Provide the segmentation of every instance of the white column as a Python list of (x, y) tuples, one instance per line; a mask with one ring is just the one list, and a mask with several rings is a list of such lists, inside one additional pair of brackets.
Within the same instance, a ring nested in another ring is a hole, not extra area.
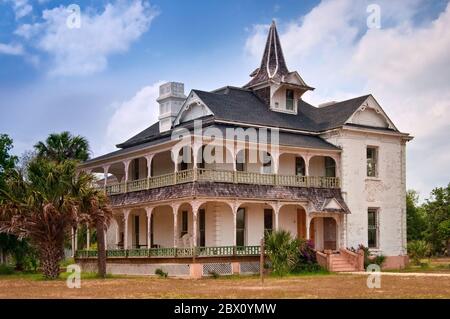
[(173, 237), (174, 243), (174, 247), (175, 249), (178, 245), (178, 214), (179, 204), (174, 204), (172, 205), (173, 213), (174, 232), (174, 239)]
[(278, 231), (279, 229), (279, 219), (280, 205), (277, 203), (278, 204), (274, 205), (274, 212), (275, 222), (275, 226), (274, 224), (275, 231)]
[(86, 224), (87, 229), (86, 234), (86, 239), (87, 243), (86, 245), (88, 251), (90, 248), (90, 231), (89, 224)]
[(129, 178), (129, 166), (131, 161), (129, 160), (125, 160), (127, 161), (123, 161), (125, 172), (125, 183), (127, 183)]
[(151, 168), (152, 160), (154, 156), (154, 154), (150, 154), (145, 157), (146, 158), (147, 166), (147, 178), (150, 178), (151, 176)]
[(128, 223), (130, 211), (131, 210), (127, 209), (125, 210), (124, 211), (124, 249), (128, 249)]
[(238, 204), (237, 202), (232, 205), (233, 221), (233, 246), (236, 246), (237, 244), (236, 232), (237, 228), (237, 219), (236, 221), (237, 215), (237, 211), (239, 207), (239, 202)]
[(270, 154), (272, 155), (273, 165), (273, 174), (278, 174), (279, 172), (279, 157), (280, 157), (279, 153), (272, 153), (274, 154)]
[(311, 158), (308, 154), (307, 156), (303, 156), (303, 158), (305, 162), (305, 176), (309, 176), (309, 166), (310, 158)]
[(106, 190), (107, 184), (108, 174), (110, 166), (111, 165), (105, 165), (104, 167), (103, 165), (104, 175), (104, 187)]
[(197, 242), (198, 222), (198, 212), (200, 205), (200, 203), (194, 203), (192, 204), (193, 222), (193, 247), (195, 247), (197, 246)]
[(153, 209), (153, 207), (146, 207), (145, 210), (146, 210), (147, 220), (147, 248), (150, 249), (151, 247), (151, 220)]
[(305, 217), (306, 223), (306, 240), (310, 240), (310, 222), (311, 220), (308, 213), (305, 210), (306, 215), (306, 219)]

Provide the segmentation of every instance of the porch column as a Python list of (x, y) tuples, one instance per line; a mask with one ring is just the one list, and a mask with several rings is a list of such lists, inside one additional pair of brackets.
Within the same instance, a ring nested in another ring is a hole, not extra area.
[(104, 167), (103, 165), (104, 175), (104, 187), (106, 190), (107, 184), (108, 174), (110, 166), (111, 165), (105, 165)]
[(172, 205), (173, 214), (174, 232), (174, 239), (173, 237), (174, 243), (174, 247), (175, 249), (178, 245), (178, 211), (180, 204), (177, 203)]
[(124, 177), (125, 181), (124, 179), (125, 187), (125, 192), (127, 192), (127, 187), (129, 176), (129, 166), (131, 161), (130, 160), (126, 160), (122, 163), (124, 164), (125, 173)]
[(273, 174), (278, 174), (279, 170), (279, 157), (280, 157), (279, 153), (274, 152), (274, 153), (270, 155), (272, 155), (273, 165)]
[(309, 176), (309, 165), (311, 156), (309, 155), (306, 155), (302, 156), (305, 162), (305, 176)]
[(200, 207), (202, 203), (198, 202), (193, 202), (191, 206), (192, 206), (193, 220), (193, 245), (191, 246), (196, 247), (197, 245), (197, 240), (198, 222), (198, 212)]
[(278, 204), (274, 205), (274, 216), (275, 221), (274, 225), (275, 231), (278, 231), (279, 229), (279, 219), (280, 205), (277, 203)]
[(231, 205), (232, 206), (233, 220), (233, 246), (236, 246), (237, 244), (236, 232), (237, 228), (237, 219), (236, 221), (237, 215), (237, 211), (239, 207), (239, 203), (236, 202)]
[(151, 216), (152, 218), (153, 207), (146, 207), (145, 210), (146, 210), (147, 220), (147, 248), (150, 249), (152, 244), (151, 241)]
[(308, 213), (308, 211), (307, 213), (305, 209), (305, 213), (306, 217), (305, 219), (306, 223), (306, 240), (310, 240), (310, 225), (311, 219)]
[(85, 249), (89, 250), (90, 248), (90, 230), (88, 222), (86, 225), (87, 230), (86, 233), (86, 242), (87, 242), (86, 246), (87, 248)]
[(150, 154), (150, 155), (145, 156), (147, 164), (147, 178), (150, 178), (152, 175), (151, 168), (152, 160), (154, 156), (154, 154)]
[(129, 209), (125, 209), (124, 212), (124, 249), (128, 249), (128, 223), (130, 211)]

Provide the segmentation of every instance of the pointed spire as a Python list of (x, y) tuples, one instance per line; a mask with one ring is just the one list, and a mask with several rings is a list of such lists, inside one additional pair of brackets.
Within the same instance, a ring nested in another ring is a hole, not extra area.
[(256, 71), (252, 73), (253, 79), (244, 87), (248, 87), (270, 80), (275, 80), (279, 81), (281, 78), (289, 73), (288, 68), (287, 68), (277, 30), (275, 21), (273, 20), (271, 25), (269, 31), (260, 67)]

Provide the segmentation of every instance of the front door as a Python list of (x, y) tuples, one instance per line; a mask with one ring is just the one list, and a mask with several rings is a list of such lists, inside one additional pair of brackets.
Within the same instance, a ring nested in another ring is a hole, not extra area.
[(324, 219), (323, 217), (324, 239), (324, 249), (329, 250), (336, 250), (336, 222), (333, 218), (329, 217), (325, 217)]
[(306, 239), (306, 213), (304, 209), (303, 208), (299, 208), (298, 210), (297, 208), (297, 235), (298, 239)]

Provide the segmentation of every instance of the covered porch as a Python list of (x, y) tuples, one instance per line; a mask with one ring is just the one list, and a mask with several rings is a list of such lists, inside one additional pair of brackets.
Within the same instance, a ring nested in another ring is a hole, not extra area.
[[(161, 203), (157, 205), (127, 208), (114, 211), (114, 218), (106, 234), (108, 258), (189, 258), (247, 256), (258, 256), (260, 252), (260, 244), (265, 232), (282, 229), (289, 231), (293, 237), (312, 241), (316, 250), (339, 250), (343, 243), (345, 214), (341, 212), (322, 212), (308, 211), (309, 203), (248, 201), (210, 200), (183, 201), (172, 203)], [(76, 258), (95, 258), (97, 251), (84, 249), (76, 252)]]

